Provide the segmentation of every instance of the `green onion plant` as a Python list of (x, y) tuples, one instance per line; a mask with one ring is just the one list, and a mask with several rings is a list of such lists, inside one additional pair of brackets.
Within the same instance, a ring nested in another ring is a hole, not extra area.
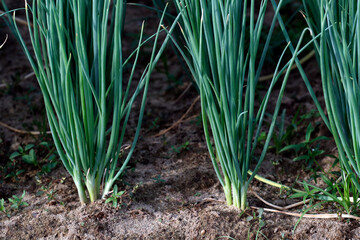
[[(128, 57), (124, 57), (122, 43), (126, 4), (126, 0), (33, 0), (31, 5), (26, 3), (26, 13), (33, 53), (26, 45), (13, 18), (8, 15), (8, 23), (19, 40), (32, 66), (43, 94), (47, 116), (53, 139), (63, 164), (73, 179), (76, 186), (81, 203), (92, 202), (101, 197), (106, 197), (111, 190), (114, 183), (124, 171), (131, 157), (139, 137), (144, 111), (150, 75), (167, 43), (170, 38), (166, 37), (161, 47), (157, 49), (158, 36), (162, 32), (160, 23), (155, 34), (147, 39), (143, 39), (144, 23), (142, 26), (138, 46)], [(131, 140), (131, 147), (127, 154), (123, 153), (122, 147), (125, 143), (125, 136), (130, 113), (136, 97), (142, 94), (138, 119), (134, 135)], [(144, 71), (140, 74), (136, 74), (140, 47), (151, 39), (154, 40), (151, 57)], [(140, 75), (138, 82), (134, 84), (134, 77)]]
[[(318, 56), (318, 60), (320, 67), (323, 91), (329, 123), (329, 128), (333, 135), (337, 146), (343, 185), (343, 193), (340, 193), (344, 202), (358, 203), (360, 187), (360, 120), (359, 116), (360, 112), (360, 1), (354, 0), (303, 0), (306, 15), (306, 19), (312, 31), (315, 40), (314, 43)], [(347, 201), (350, 197), (352, 194), (351, 201)]]
[[(292, 65), (299, 50), (300, 43), (294, 50), (293, 57), (280, 69), (280, 63), (289, 44), (285, 46), (277, 64), (274, 76), (269, 85), (268, 91), (262, 96), (258, 96), (256, 90), (273, 31), (277, 21), (282, 0), (274, 8), (275, 13), (268, 29), (263, 28), (268, 1), (264, 0), (260, 1), (250, 0), (241, 1), (231, 0), (176, 0), (177, 11), (182, 14), (180, 21), (188, 52), (182, 52), (182, 47), (178, 46), (190, 69), (200, 92), (203, 124), (207, 145), (215, 171), (224, 190), (227, 203), (243, 210), (247, 207), (247, 192), (250, 183), (255, 176), (266, 155), (279, 111), (282, 98), (290, 70), (287, 66)], [(260, 153), (257, 150), (258, 139), (265, 126), (263, 122), (271, 91), (284, 71), (286, 71), (282, 82), (265, 143)], [(261, 34), (268, 34), (262, 49), (259, 49)], [(247, 176), (252, 163), (256, 163), (251, 176)], [(254, 100), (261, 98), (260, 103)], [(192, 57), (187, 58), (188, 54)]]

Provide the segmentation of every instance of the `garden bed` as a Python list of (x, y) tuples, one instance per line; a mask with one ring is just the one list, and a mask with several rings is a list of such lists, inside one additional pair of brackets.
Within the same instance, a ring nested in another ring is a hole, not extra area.
[[(157, 71), (152, 75), (142, 129), (142, 133), (128, 169), (122, 180), (116, 183), (119, 189), (126, 191), (118, 200), (118, 206), (114, 207), (102, 199), (87, 205), (80, 205), (75, 186), (70, 176), (58, 160), (58, 164), (47, 171), (40, 168), (48, 164), (49, 152), (53, 149), (39, 144), (47, 141), (51, 147), (51, 138), (44, 133), (37, 136), (16, 133), (2, 126), (0, 128), (0, 164), (2, 168), (0, 183), (0, 197), (6, 201), (14, 195), (20, 196), (26, 190), (24, 200), (29, 206), (22, 206), (17, 210), (9, 208), (8, 216), (0, 211), (0, 239), (238, 239), (360, 239), (360, 224), (356, 220), (303, 218), (298, 224), (299, 218), (280, 213), (263, 212), (260, 220), (257, 210), (250, 208), (242, 214), (238, 209), (226, 205), (224, 194), (215, 174), (209, 157), (200, 117), (200, 105), (195, 87), (188, 88), (190, 81), (170, 47)], [(27, 60), (11, 33), (2, 25), (0, 29), (0, 40), (9, 34), (9, 39), (0, 52), (0, 85), (5, 84), (0, 90), (0, 121), (18, 129), (43, 132), (46, 128), (45, 113), (40, 90), (34, 77), (23, 79), (31, 70)], [(308, 169), (303, 161), (294, 162), (292, 152), (276, 154), (274, 150), (270, 150), (260, 170), (259, 175), (288, 186), (303, 188), (296, 181), (308, 180), (315, 174)], [(313, 111), (315, 107), (300, 76), (293, 71), (288, 84), (282, 106), (286, 111), (286, 123), (289, 124), (297, 112), (302, 116)], [(272, 208), (260, 200), (256, 195), (276, 205), (285, 206), (301, 201), (301, 199), (290, 199), (287, 192), (255, 180), (251, 185), (249, 193), (249, 207)], [(142, 20), (137, 16), (147, 16), (147, 29), (150, 33), (156, 25), (155, 15), (150, 11), (129, 6), (127, 15), (130, 21), (125, 28), (127, 36), (138, 34)], [(317, 114), (311, 114), (298, 127), (291, 143), (298, 143), (305, 139), (305, 132), (310, 122), (316, 127), (311, 137), (331, 136)], [(9, 159), (12, 153), (29, 144), (34, 144), (33, 148), (41, 167), (31, 166), (19, 160), (14, 167)], [(334, 159), (325, 155), (336, 154), (335, 144), (329, 140), (319, 142), (320, 148), (326, 152), (315, 159), (325, 172), (330, 169)], [(304, 66), (316, 93), (321, 96), (321, 82), (316, 59), (312, 58)], [(307, 212), (312, 214), (337, 213), (337, 208), (332, 204), (324, 204)], [(188, 110), (188, 113), (180, 123), (165, 133), (160, 132), (179, 120)], [(286, 211), (300, 214), (304, 205)], [(136, 127), (135, 114), (130, 121), (130, 125)], [(19, 6), (14, 0), (9, 7)], [(14, 171), (14, 176), (4, 178)], [(318, 178), (317, 184), (322, 187), (322, 183)], [(133, 45), (130, 36), (128, 45)], [(17, 175), (17, 170), (26, 170)], [(23, 18), (22, 12), (16, 15)], [(21, 30), (26, 32), (26, 26)]]

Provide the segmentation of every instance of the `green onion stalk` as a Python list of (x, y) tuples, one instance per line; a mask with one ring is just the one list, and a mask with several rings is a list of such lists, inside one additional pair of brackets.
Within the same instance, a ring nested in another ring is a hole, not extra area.
[(306, 19), (316, 39), (314, 43), (317, 54), (321, 72), (322, 85), (328, 118), (328, 126), (333, 135), (337, 146), (342, 177), (344, 182), (351, 178), (352, 187), (350, 192), (344, 188), (344, 193), (352, 194), (354, 198), (353, 202), (357, 203), (360, 189), (360, 109), (360, 1), (354, 0), (339, 0), (335, 1), (321, 0), (303, 0), (306, 13)]
[[(227, 203), (243, 210), (247, 207), (247, 194), (249, 185), (256, 175), (268, 149), (287, 80), (290, 73), (288, 66), (293, 64), (300, 47), (300, 41), (293, 53), (293, 57), (280, 69), (280, 63), (289, 45), (285, 46), (277, 64), (274, 76), (268, 87), (267, 93), (262, 96), (256, 91), (266, 55), (282, 2), (274, 8), (275, 13), (268, 30), (263, 29), (264, 20), (268, 5), (268, 1), (262, 0), (259, 7), (255, 7), (255, 0), (236, 1), (232, 0), (176, 0), (177, 11), (182, 14), (180, 21), (188, 52), (181, 51), (182, 47), (178, 46), (183, 55), (199, 89), (201, 101), (203, 125), (208, 149), (215, 171), (224, 191)], [(272, 90), (277, 82), (281, 82), (280, 90), (265, 143), (258, 157), (256, 150), (260, 132), (264, 130), (264, 117)], [(248, 176), (251, 164), (256, 162), (252, 175)], [(264, 49), (259, 49), (260, 41), (264, 41)], [(284, 70), (285, 74), (282, 81), (278, 81)], [(260, 36), (264, 34), (266, 35), (265, 41)], [(261, 98), (260, 102), (254, 101)], [(302, 41), (305, 32), (301, 36)]]
[[(29, 32), (33, 53), (26, 45), (13, 18), (8, 15), (8, 23), (18, 39), (30, 62), (37, 79), (43, 95), (47, 116), (53, 139), (63, 164), (75, 183), (81, 203), (93, 202), (101, 197), (105, 198), (111, 190), (114, 183), (124, 171), (132, 155), (140, 133), (141, 124), (143, 117), (150, 75), (161, 55), (170, 37), (168, 35), (159, 49), (156, 48), (161, 29), (160, 24), (155, 34), (147, 39), (143, 39), (144, 23), (142, 26), (137, 48), (126, 59), (123, 53), (123, 48), (122, 44), (126, 5), (126, 0), (33, 0), (31, 6), (27, 2), (25, 6)], [(123, 153), (122, 148), (125, 141), (125, 135), (130, 114), (136, 97), (142, 94), (138, 119), (134, 135), (131, 141), (131, 147), (127, 154)], [(133, 90), (136, 67), (142, 45), (151, 40), (154, 42), (150, 59)]]

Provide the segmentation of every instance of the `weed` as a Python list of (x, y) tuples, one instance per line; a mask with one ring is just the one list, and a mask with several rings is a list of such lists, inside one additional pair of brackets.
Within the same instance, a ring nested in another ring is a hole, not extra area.
[(156, 183), (163, 183), (167, 181), (163, 179), (162, 179), (160, 174), (156, 176), (157, 177), (152, 178), (155, 182)]
[(46, 194), (47, 196), (48, 201), (55, 200), (56, 192), (56, 190), (52, 189), (50, 189), (51, 183), (47, 186), (42, 186), (40, 191), (39, 191), (35, 194), (38, 196), (42, 196), (40, 195)]
[(36, 111), (36, 107), (33, 100), (34, 98), (32, 94), (33, 93), (37, 90), (36, 89), (35, 87), (31, 87), (24, 93), (20, 95), (22, 96), (17, 96), (14, 100), (21, 101), (26, 104), (27, 104), (27, 110), (31, 113), (35, 113)]
[[(39, 169), (38, 176), (42, 176), (49, 173), (58, 165), (57, 154), (56, 149), (50, 143), (46, 142), (42, 142), (36, 146), (33, 144), (29, 144), (24, 147), (20, 146), (17, 151), (13, 152), (9, 157), (10, 161), (2, 168), (2, 172), (5, 173), (5, 178), (11, 178), (15, 181), (18, 181), (18, 177), (26, 170), (18, 169), (19, 160), (38, 168)], [(36, 152), (44, 150), (40, 147), (46, 147), (47, 155), (43, 158), (45, 163), (40, 162), (37, 157)]]
[(11, 159), (10, 160), (10, 161), (6, 163), (7, 164), (3, 167), (2, 168), (2, 172), (4, 173), (5, 179), (10, 178), (15, 182), (19, 180), (18, 176), (19, 177), (25, 170), (21, 169), (17, 169), (17, 162), (15, 158)]
[(156, 117), (151, 123), (149, 128), (148, 129), (149, 131), (159, 129), (160, 125), (159, 127), (160, 119), (160, 117)]
[(34, 166), (38, 166), (39, 165), (39, 161), (38, 163), (37, 159), (34, 148), (34, 144), (29, 144), (24, 147), (24, 149), (21, 145), (18, 149), (19, 150), (15, 152), (10, 155), (10, 160), (12, 160), (19, 157), (25, 162)]
[(201, 126), (202, 124), (202, 117), (200, 113), (196, 118), (190, 121), (190, 123), (195, 124), (197, 126)]
[(10, 178), (14, 181), (18, 181), (19, 179), (18, 177), (26, 170), (21, 169), (19, 170), (14, 170), (8, 173), (5, 177), (6, 178)]
[(158, 73), (162, 73), (165, 74), (166, 77), (170, 83), (168, 89), (168, 90), (176, 88), (182, 85), (183, 85), (183, 76), (179, 78), (178, 78), (172, 73), (171, 72), (169, 67), (171, 63), (169, 63), (168, 55), (167, 57), (164, 53), (162, 56), (161, 54), (160, 60), (162, 64), (161, 67), (157, 67), (154, 69), (156, 69)]
[(264, 219), (263, 220), (263, 215), (264, 209), (260, 208), (256, 211), (258, 212), (253, 212), (253, 215), (248, 216), (246, 219), (246, 221), (251, 222), (251, 221), (255, 221), (256, 222), (252, 223), (248, 231), (248, 239), (250, 239), (250, 235), (252, 227), (257, 223), (259, 225), (257, 230), (256, 231), (256, 235), (255, 239), (258, 239), (260, 233), (265, 239), (269, 239), (261, 232), (261, 230), (265, 225), (266, 223)]
[(9, 83), (5, 83), (6, 85), (5, 90), (5, 94), (15, 95), (16, 91), (16, 89), (19, 85), (20, 81), (21, 83), (22, 78), (19, 72), (17, 72), (9, 77), (11, 77), (10, 85)]
[(126, 191), (122, 191), (118, 192), (118, 188), (116, 184), (113, 188), (113, 192), (112, 193), (108, 199), (106, 199), (105, 203), (109, 203), (112, 202), (112, 206), (115, 208), (119, 207), (118, 206), (118, 201), (125, 192)]
[[(310, 169), (315, 163), (317, 166), (317, 160), (316, 162), (317, 157), (323, 154), (325, 150), (321, 150), (320, 147), (319, 141), (325, 140), (329, 139), (325, 136), (319, 136), (315, 138), (311, 139), (311, 135), (312, 135), (316, 127), (315, 127), (310, 123), (307, 128), (306, 133), (305, 139), (303, 142), (296, 144), (292, 144), (285, 147), (280, 150), (280, 152), (288, 151), (289, 150), (293, 150), (297, 156), (293, 160), (293, 161), (297, 161), (304, 160), (307, 164), (307, 168)], [(303, 154), (298, 154), (303, 151)], [(315, 124), (319, 126), (319, 123)]]
[[(275, 125), (275, 130), (272, 137), (273, 142), (274, 146), (270, 146), (270, 149), (275, 149), (276, 154), (279, 155), (279, 154), (285, 146), (289, 145), (292, 139), (297, 135), (299, 127), (303, 124), (305, 120), (313, 119), (319, 116), (319, 113), (314, 110), (299, 116), (300, 111), (302, 107), (299, 107), (296, 112), (290, 123), (285, 127), (286, 123), (285, 119), (286, 115), (286, 109), (283, 110), (279, 120), (278, 119)], [(260, 142), (264, 143), (266, 138), (266, 133), (262, 132), (259, 138)], [(270, 114), (266, 114), (271, 118), (272, 117)]]
[(11, 196), (13, 197), (8, 199), (11, 204), (12, 202), (11, 208), (18, 210), (20, 207), (24, 206), (28, 206), (29, 204), (27, 202), (23, 201), (24, 196), (25, 198), (26, 192), (25, 190), (24, 190), (22, 195), (19, 197), (15, 195)]
[(336, 202), (340, 207), (337, 212), (341, 213), (344, 211), (349, 214), (357, 215), (359, 212), (359, 207), (360, 203), (359, 198), (360, 197), (355, 185), (352, 181), (352, 175), (343, 175), (339, 178), (335, 179), (330, 177), (325, 174), (319, 174), (324, 183), (328, 186), (324, 189), (318, 187), (310, 184), (306, 182), (302, 182), (305, 192), (303, 193), (296, 193), (290, 196), (292, 198), (296, 198), (301, 197), (305, 200), (305, 199), (310, 198), (311, 200), (316, 199), (328, 202)]
[(43, 166), (42, 164), (41, 169), (39, 173), (37, 174), (41, 176), (50, 173), (58, 164), (58, 155), (55, 147), (51, 144), (47, 142), (41, 142), (40, 145), (46, 147), (48, 152), (46, 156), (43, 158), (47, 161)]
[(296, 128), (297, 130), (297, 125), (295, 124), (297, 116), (296, 114), (292, 121), (285, 129), (285, 121), (286, 109), (284, 109), (280, 117), (280, 121), (277, 122), (275, 126), (276, 126), (278, 130), (276, 133), (274, 130), (274, 133), (272, 137), (274, 145), (269, 148), (275, 148), (276, 154), (279, 154), (284, 145), (290, 143), (290, 141), (295, 134)]
[(0, 199), (0, 211), (6, 213), (6, 209), (4, 205), (4, 199), (2, 199), (4, 198)]
[(6, 216), (10, 218), (11, 216), (8, 212), (5, 206), (5, 201), (2, 197), (2, 199), (0, 199), (0, 212), (3, 212)]
[(55, 157), (51, 157), (53, 158), (49, 158), (49, 163), (46, 164), (41, 167), (41, 172), (40, 170), (39, 175), (44, 175), (50, 173), (58, 164), (57, 158), (56, 160)]
[(285, 238), (285, 233), (283, 231), (281, 234), (281, 240), (287, 240), (286, 236)]
[(186, 141), (185, 143), (179, 146), (175, 147), (176, 146), (171, 146), (171, 148), (170, 152), (176, 155), (180, 154), (182, 151), (190, 149), (189, 148), (189, 143), (190, 145), (189, 141)]

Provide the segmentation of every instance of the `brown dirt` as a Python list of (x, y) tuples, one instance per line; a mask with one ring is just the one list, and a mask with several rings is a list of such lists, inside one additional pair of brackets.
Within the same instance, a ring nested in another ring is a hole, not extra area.
[[(186, 82), (178, 85), (171, 82), (165, 74), (154, 73), (151, 84), (143, 127), (143, 134), (138, 144), (129, 169), (123, 179), (117, 183), (120, 189), (126, 190), (119, 207), (115, 208), (101, 200), (85, 206), (79, 204), (76, 189), (69, 175), (60, 164), (49, 174), (37, 178), (39, 169), (19, 162), (17, 168), (27, 170), (16, 180), (0, 175), (0, 197), (6, 200), (13, 195), (19, 195), (26, 190), (25, 201), (30, 205), (16, 210), (11, 210), (9, 217), (0, 212), (0, 239), (203, 239), (256, 239), (260, 223), (255, 220), (247, 221), (247, 217), (257, 212), (250, 210), (243, 213), (234, 208), (226, 206), (224, 196), (209, 159), (201, 125), (196, 117), (184, 121), (177, 127), (160, 137), (154, 137), (159, 131), (168, 127), (184, 114), (198, 94), (193, 87), (177, 104), (173, 101), (186, 89)], [(31, 70), (27, 61), (14, 38), (10, 36), (8, 42), (0, 52), (0, 84), (5, 83), (7, 87), (0, 89), (0, 120), (16, 128), (30, 130), (39, 130), (43, 129), (44, 110), (40, 92), (35, 79), (21, 80)], [(294, 231), (298, 218), (279, 214), (264, 212), (263, 219), (266, 225), (259, 230), (258, 239), (360, 239), (360, 224), (353, 220), (349, 221), (337, 219), (331, 220), (302, 219)], [(298, 176), (301, 180), (310, 178), (311, 173), (299, 162), (293, 162), (290, 155), (277, 156), (271, 151), (259, 172), (263, 176), (287, 185), (292, 185)], [(289, 83), (283, 106), (288, 109), (287, 120), (291, 119), (299, 105), (302, 113), (310, 111), (314, 106), (300, 77), (295, 73)], [(9, 155), (21, 146), (31, 143), (39, 144), (43, 140), (50, 141), (47, 136), (34, 137), (16, 134), (0, 126), (0, 165), (5, 166), (9, 161)], [(280, 205), (287, 205), (294, 202), (285, 193), (255, 180), (250, 188), (249, 199), (250, 206), (267, 207), (251, 193), (255, 192), (268, 201)], [(318, 70), (314, 59), (305, 66), (317, 94), (321, 94)], [(177, 79), (182, 78), (184, 74), (173, 53), (169, 51), (167, 60), (170, 67), (170, 73)], [(127, 27), (127, 32), (137, 32), (142, 19), (135, 18), (132, 25)], [(332, 160), (325, 157), (318, 162), (325, 168), (329, 168)], [(330, 142), (322, 146), (329, 154), (334, 152), (334, 144)], [(47, 187), (47, 192), (52, 190), (56, 193), (50, 198), (45, 194), (39, 195), (42, 187)], [(328, 205), (322, 209), (317, 209), (312, 213), (326, 213), (332, 206)], [(329, 135), (322, 125), (317, 129), (317, 134)], [(38, 158), (44, 158), (48, 152), (37, 149)], [(0, 31), (0, 39), (10, 32), (1, 26)], [(200, 107), (198, 102), (189, 117), (199, 113)], [(294, 141), (300, 141), (305, 137), (301, 133)], [(180, 147), (188, 141), (189, 145), (184, 150)], [(141, 10), (145, 16), (149, 15), (149, 11)], [(12, 7), (16, 6), (16, 1), (11, 1)], [(128, 11), (140, 11), (131, 7)], [(291, 210), (298, 213), (301, 208)], [(307, 123), (300, 130), (306, 130)], [(136, 17), (140, 13), (128, 15)], [(318, 121), (318, 117), (309, 121)], [(154, 20), (150, 19), (150, 23), (155, 24)], [(48, 160), (42, 159), (44, 165)]]

